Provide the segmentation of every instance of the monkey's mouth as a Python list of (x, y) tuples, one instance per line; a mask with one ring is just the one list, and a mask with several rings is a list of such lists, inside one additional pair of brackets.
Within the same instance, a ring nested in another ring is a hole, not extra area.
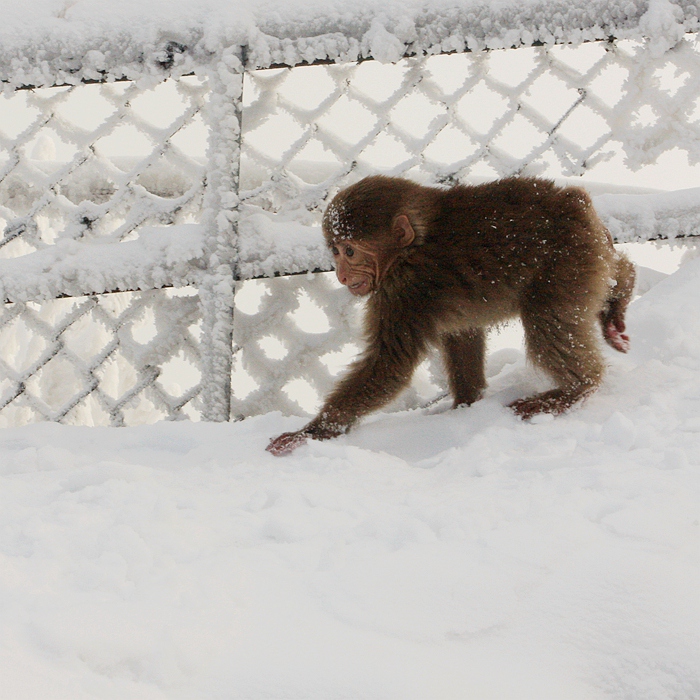
[(349, 289), (352, 294), (357, 296), (361, 296), (369, 292), (369, 285), (368, 280), (364, 279), (359, 281), (352, 284), (347, 285)]

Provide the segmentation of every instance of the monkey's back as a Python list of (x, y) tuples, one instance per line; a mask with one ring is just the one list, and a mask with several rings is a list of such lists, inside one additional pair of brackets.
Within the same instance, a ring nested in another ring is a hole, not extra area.
[(457, 186), (441, 193), (429, 234), (425, 239), (425, 253), (439, 261), (443, 269), (452, 269), (475, 284), (481, 278), (493, 284), (493, 278), (515, 290), (529, 284), (534, 277), (556, 267), (558, 272), (567, 259), (575, 259), (578, 265), (601, 267), (595, 262), (609, 259), (613, 252), (605, 230), (599, 222), (586, 192), (578, 188), (560, 188), (550, 181), (531, 178), (509, 178), (492, 183), (475, 186)]
[(607, 293), (614, 252), (606, 231), (596, 216), (587, 193), (579, 188), (560, 188), (550, 181), (531, 178), (509, 178), (495, 182), (474, 186), (458, 186), (439, 192), (423, 243), (412, 251), (407, 262), (422, 269), (413, 279), (421, 279), (422, 295), (433, 303), (455, 308), (442, 310), (443, 317), (453, 319), (447, 324), (458, 327), (466, 317), (479, 325), (489, 325), (519, 314), (524, 297), (537, 287), (544, 302), (564, 288), (570, 296), (585, 292), (593, 308), (600, 306)]

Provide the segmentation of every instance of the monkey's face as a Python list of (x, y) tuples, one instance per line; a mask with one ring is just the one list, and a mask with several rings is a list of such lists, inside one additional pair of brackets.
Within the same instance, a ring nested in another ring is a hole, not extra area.
[(379, 253), (373, 249), (370, 244), (359, 244), (351, 239), (337, 239), (332, 242), (330, 248), (334, 258), (337, 278), (355, 296), (365, 296), (376, 289), (379, 277)]

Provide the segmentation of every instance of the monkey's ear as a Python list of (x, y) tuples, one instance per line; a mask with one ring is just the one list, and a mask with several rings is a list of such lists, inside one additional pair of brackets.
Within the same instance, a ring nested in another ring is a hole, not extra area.
[(393, 225), (393, 234), (400, 247), (406, 247), (412, 244), (417, 236), (407, 216), (402, 214), (395, 218)]

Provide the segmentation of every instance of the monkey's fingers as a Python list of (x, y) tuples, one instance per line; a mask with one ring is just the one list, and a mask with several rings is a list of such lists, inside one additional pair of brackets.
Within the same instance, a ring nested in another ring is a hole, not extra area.
[(570, 400), (563, 396), (561, 391), (555, 389), (541, 394), (526, 398), (519, 399), (509, 404), (509, 408), (517, 415), (524, 420), (529, 419), (537, 415), (545, 413), (556, 415), (560, 414), (564, 412), (573, 405), (574, 401)]
[(508, 405), (518, 416), (525, 420), (544, 413), (555, 415), (561, 415), (590, 395), (595, 387), (576, 387), (568, 390), (558, 389), (550, 390), (533, 396), (514, 401)]
[(623, 333), (624, 329), (624, 323), (620, 329), (620, 327), (611, 320), (606, 326), (604, 330), (604, 336), (607, 343), (619, 352), (626, 353), (630, 347), (630, 341), (629, 336)]
[(296, 432), (285, 433), (275, 438), (271, 439), (265, 450), (276, 456), (283, 456), (292, 452), (307, 441), (308, 435), (301, 430)]
[(530, 399), (520, 399), (509, 404), (508, 407), (518, 416), (524, 420), (526, 420), (544, 411), (541, 404)]

